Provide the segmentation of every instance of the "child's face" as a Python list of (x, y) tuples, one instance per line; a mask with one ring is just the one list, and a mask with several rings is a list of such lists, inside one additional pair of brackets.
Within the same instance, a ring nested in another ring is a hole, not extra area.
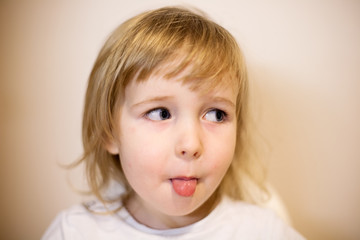
[[(134, 81), (125, 89), (125, 98), (120, 115), (119, 123), (118, 142), (111, 143), (107, 148), (112, 153), (119, 154), (123, 170), (128, 181), (135, 193), (128, 203), (128, 209), (139, 221), (150, 226), (155, 222), (154, 215), (162, 218), (188, 215), (200, 207), (215, 191), (227, 170), (233, 158), (236, 140), (236, 94), (231, 87), (221, 88), (202, 95), (195, 91), (190, 90), (187, 85), (175, 80), (165, 80), (161, 77), (153, 76), (146, 81), (138, 84)], [(201, 218), (205, 216), (197, 216)]]

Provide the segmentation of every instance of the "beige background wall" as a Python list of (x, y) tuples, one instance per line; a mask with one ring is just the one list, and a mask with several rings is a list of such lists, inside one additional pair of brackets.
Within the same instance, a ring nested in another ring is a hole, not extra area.
[[(255, 108), (259, 130), (268, 143), (267, 148), (259, 154), (268, 160), (270, 180), (280, 193), (289, 209), (295, 228), (310, 239), (360, 239), (360, 233), (360, 23), (360, 1), (353, 0), (323, 1), (230, 1), (190, 1), (185, 1), (206, 11), (211, 17), (231, 31), (239, 41), (247, 58), (254, 89)], [(80, 201), (82, 197), (73, 192), (66, 181), (69, 177), (77, 186), (81, 186), (81, 171), (76, 171), (68, 176), (56, 163), (70, 163), (81, 155), (81, 115), (87, 78), (97, 53), (105, 38), (114, 27), (127, 18), (143, 10), (164, 5), (169, 1), (49, 1), (0, 1), (0, 190), (0, 239), (38, 239), (58, 211)]]

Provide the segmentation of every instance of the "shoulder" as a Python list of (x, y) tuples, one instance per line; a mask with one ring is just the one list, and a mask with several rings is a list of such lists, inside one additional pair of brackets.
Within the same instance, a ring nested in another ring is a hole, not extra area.
[(266, 208), (240, 201), (234, 201), (228, 198), (224, 198), (222, 202), (218, 212), (219, 217), (228, 225), (233, 227), (237, 233), (245, 234), (245, 236), (259, 236), (255, 239), (304, 239), (303, 237), (287, 224), (271, 210)]
[(44, 240), (75, 239), (98, 239), (101, 235), (117, 225), (116, 219), (110, 214), (105, 214), (106, 209), (101, 203), (93, 201), (85, 204), (81, 204), (75, 205), (59, 213), (53, 221), (41, 239)]

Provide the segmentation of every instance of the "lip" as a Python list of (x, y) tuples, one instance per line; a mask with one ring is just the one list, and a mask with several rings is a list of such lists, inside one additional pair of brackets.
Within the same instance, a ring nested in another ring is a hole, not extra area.
[(181, 180), (187, 181), (194, 180), (194, 179), (197, 180), (200, 178), (194, 177), (190, 176), (192, 177), (180, 176), (178, 177), (170, 178), (170, 180), (176, 179)]

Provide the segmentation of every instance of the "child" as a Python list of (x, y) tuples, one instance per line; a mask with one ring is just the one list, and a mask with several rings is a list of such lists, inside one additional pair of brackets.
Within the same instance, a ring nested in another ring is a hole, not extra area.
[[(248, 182), (265, 192), (262, 178), (256, 173), (257, 165), (248, 155), (246, 128), (248, 85), (245, 64), (236, 41), (225, 29), (199, 14), (180, 8), (163, 8), (141, 14), (120, 25), (107, 40), (96, 61), (88, 83), (83, 122), (84, 155), (80, 162), (85, 163), (90, 188), (99, 201), (77, 206), (61, 213), (46, 232), (42, 239), (278, 239), (304, 239), (284, 223), (270, 211), (246, 202), (253, 201)], [(119, 183), (124, 187), (123, 193), (111, 197), (106, 193), (112, 182)]]

